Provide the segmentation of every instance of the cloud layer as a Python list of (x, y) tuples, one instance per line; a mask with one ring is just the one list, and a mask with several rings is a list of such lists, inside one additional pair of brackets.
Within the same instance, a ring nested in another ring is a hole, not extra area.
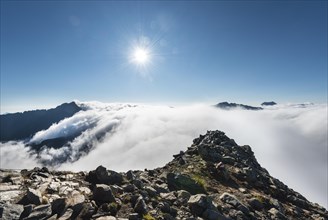
[[(57, 165), (56, 169), (74, 170), (74, 171), (95, 169), (99, 165), (103, 165), (110, 169), (121, 171), (132, 169), (154, 168), (164, 165), (172, 159), (172, 155), (190, 146), (193, 139), (209, 130), (222, 130), (240, 145), (247, 144), (251, 146), (259, 163), (269, 171), (271, 175), (281, 180), (290, 187), (306, 196), (310, 200), (321, 204), (327, 207), (327, 133), (327, 105), (285, 106), (280, 106), (259, 111), (252, 111), (238, 110), (226, 111), (203, 105), (196, 105), (173, 108), (164, 106), (152, 106), (117, 104), (93, 103), (80, 103), (86, 110), (78, 113), (71, 117), (53, 125), (47, 130), (38, 132), (30, 141), (39, 142), (46, 139), (59, 137), (72, 134), (77, 132), (81, 134), (66, 146), (59, 149), (50, 149), (44, 148), (39, 155), (35, 155), (21, 142), (12, 142), (2, 143), (0, 148), (1, 168), (31, 168), (37, 165), (42, 161), (52, 160), (56, 158), (69, 157), (70, 161)], [(87, 148), (90, 153), (83, 153)]]

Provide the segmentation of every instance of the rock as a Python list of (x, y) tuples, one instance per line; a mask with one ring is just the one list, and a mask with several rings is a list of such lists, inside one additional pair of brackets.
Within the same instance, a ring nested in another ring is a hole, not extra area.
[(21, 219), (22, 219), (29, 216), (33, 209), (33, 205), (29, 204), (31, 205), (28, 205), (24, 206), (24, 211), (21, 213), (20, 218)]
[(42, 219), (48, 217), (50, 217), (52, 212), (50, 204), (45, 204), (47, 205), (40, 205), (35, 207), (31, 213), (25, 220), (33, 220)]
[(174, 195), (174, 192), (169, 192), (171, 193), (160, 193), (160, 196), (163, 200), (168, 201), (172, 203), (178, 198)]
[(132, 173), (134, 172), (130, 170), (125, 174), (127, 175), (127, 179), (131, 181), (135, 179), (136, 179), (136, 177), (134, 173)]
[(83, 195), (87, 195), (91, 194), (91, 190), (87, 187), (79, 187), (78, 189), (80, 193), (85, 194)]
[(127, 219), (132, 220), (141, 220), (141, 218), (140, 218), (138, 213), (131, 213), (130, 215), (129, 213), (129, 218)]
[(21, 197), (21, 195), (25, 193), (23, 190), (20, 190), (20, 186), (13, 185), (5, 186), (1, 185), (0, 188), (0, 200), (3, 201), (15, 203), (16, 199)]
[(287, 220), (286, 216), (285, 216), (280, 212), (276, 209), (275, 208), (271, 208), (268, 212), (270, 214), (271, 218), (272, 219)]
[(167, 184), (163, 183), (164, 184), (157, 184), (153, 185), (153, 187), (159, 195), (160, 192), (161, 193), (168, 193), (169, 191)]
[(74, 213), (73, 216), (77, 216), (82, 209), (83, 208), (83, 204), (85, 201), (85, 196), (79, 193), (75, 193), (67, 198), (67, 205), (72, 209)]
[(60, 183), (58, 182), (52, 182), (48, 185), (47, 192), (50, 193), (58, 192), (60, 185)]
[(233, 157), (229, 156), (223, 156), (222, 158), (222, 162), (226, 164), (234, 165), (235, 161), (235, 159)]
[(175, 220), (175, 218), (171, 215), (168, 213), (164, 213), (163, 216), (164, 220)]
[(123, 181), (123, 177), (120, 173), (113, 171), (110, 170), (108, 171), (109, 175), (109, 184), (116, 184), (121, 185)]
[(279, 212), (284, 213), (285, 211), (283, 207), (280, 202), (276, 199), (271, 198), (269, 202), (270, 204), (274, 206), (274, 208), (276, 208)]
[(158, 205), (158, 206), (163, 213), (170, 213), (171, 209), (170, 208), (170, 204), (167, 202), (160, 202)]
[(248, 218), (242, 211), (233, 209), (230, 209), (229, 213), (229, 217), (231, 217), (233, 219), (241, 220), (248, 219)]
[(249, 209), (238, 200), (235, 196), (225, 192), (226, 193), (223, 193), (220, 197), (220, 199), (226, 203), (231, 205), (238, 209), (244, 213), (247, 214), (249, 213)]
[(123, 186), (124, 193), (125, 192), (132, 192), (136, 190), (137, 189), (135, 185), (133, 184), (129, 184), (125, 186)]
[(111, 202), (115, 202), (115, 198), (111, 190), (110, 186), (103, 184), (97, 184), (93, 192), (93, 199), (97, 202), (102, 203)]
[(140, 214), (146, 214), (148, 211), (147, 206), (145, 202), (142, 197), (139, 197), (136, 202), (135, 206), (134, 207), (134, 211)]
[[(114, 203), (114, 202), (110, 203), (105, 203), (100, 206), (101, 213), (102, 212), (107, 213), (113, 216), (116, 216), (117, 213), (119, 208), (118, 204)], [(98, 211), (99, 213), (99, 210)]]
[(113, 185), (111, 184), (116, 184), (121, 185), (121, 184), (123, 180), (123, 176), (120, 174), (114, 171), (108, 170), (104, 167), (103, 166), (99, 166), (96, 170), (92, 171), (90, 171), (86, 178), (86, 180), (92, 183), (104, 184)]
[(190, 198), (191, 194), (187, 191), (183, 190), (179, 190), (178, 192), (177, 190), (177, 198), (180, 203), (183, 204), (187, 203)]
[(215, 163), (222, 161), (222, 156), (219, 148), (217, 147), (204, 144), (200, 144), (198, 147), (198, 153), (201, 157), (203, 160), (208, 161)]
[(211, 199), (204, 194), (198, 194), (190, 197), (190, 198), (188, 201), (188, 205), (191, 211), (191, 213), (197, 216), (202, 216), (204, 212), (208, 209), (212, 210), (217, 211)]
[(135, 179), (131, 182), (139, 189), (143, 189), (144, 187), (144, 183), (139, 179)]
[(40, 191), (32, 189), (33, 188), (28, 188), (27, 195), (26, 193), (26, 197), (30, 202), (31, 204), (40, 205), (42, 201), (42, 197)]
[(203, 186), (186, 174), (180, 174), (168, 173), (167, 176), (167, 180), (168, 186), (170, 190), (185, 190), (192, 194), (206, 193), (206, 191)]
[(58, 214), (60, 217), (63, 213), (64, 214), (66, 206), (66, 198), (59, 198), (55, 200), (54, 200), (51, 205), (52, 213), (53, 214)]
[(239, 201), (239, 200), (234, 196), (230, 194), (225, 192), (226, 193), (223, 193), (220, 197), (221, 200), (235, 207), (236, 206), (241, 203)]
[(152, 187), (151, 186), (148, 186), (144, 187), (144, 188), (146, 192), (147, 192), (150, 197), (153, 197), (157, 195), (157, 191)]
[(97, 207), (96, 209), (96, 205), (93, 200), (92, 202), (86, 202), (84, 203), (81, 211), (79, 215), (78, 214), (78, 219), (90, 219), (93, 215), (94, 214), (95, 214)]
[(211, 209), (207, 209), (203, 212), (202, 217), (206, 220), (227, 220), (227, 218), (217, 211)]
[(259, 210), (263, 209), (263, 205), (262, 202), (261, 202), (256, 198), (254, 197), (250, 199), (249, 198), (248, 202), (251, 207), (257, 210)]
[(0, 203), (0, 219), (19, 219), (24, 210), (24, 209), (23, 205), (15, 204), (5, 204), (1, 205)]
[(104, 216), (96, 218), (96, 220), (114, 220), (118, 219), (112, 216)]
[(115, 185), (110, 185), (112, 192), (115, 196), (118, 194), (120, 194), (124, 191), (122, 187)]
[(68, 208), (61, 217), (58, 218), (58, 220), (68, 220), (73, 219), (71, 218), (74, 211), (70, 208)]

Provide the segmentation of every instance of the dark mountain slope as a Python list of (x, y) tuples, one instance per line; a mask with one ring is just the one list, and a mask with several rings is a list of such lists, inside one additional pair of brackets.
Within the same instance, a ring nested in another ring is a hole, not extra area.
[(277, 105), (277, 103), (273, 101), (269, 101), (271, 102), (264, 102), (260, 105), (263, 106), (272, 106)]
[(22, 113), (5, 114), (0, 116), (0, 141), (20, 140), (24, 139), (29, 138), (37, 132), (49, 128), (53, 123), (57, 123), (65, 118), (70, 117), (82, 109), (74, 102), (69, 103), (65, 103), (53, 109), (45, 110), (40, 110), (26, 111)]
[(239, 108), (247, 110), (260, 110), (264, 109), (260, 107), (256, 107), (242, 104), (232, 103), (224, 102), (222, 102), (217, 104), (214, 106), (222, 109), (227, 110), (238, 108)]

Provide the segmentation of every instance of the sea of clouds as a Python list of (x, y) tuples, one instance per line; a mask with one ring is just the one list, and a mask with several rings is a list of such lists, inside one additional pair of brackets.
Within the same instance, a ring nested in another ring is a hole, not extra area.
[[(78, 103), (84, 110), (51, 126), (46, 130), (40, 131), (28, 142), (11, 142), (1, 143), (0, 148), (1, 168), (32, 168), (36, 166), (42, 166), (40, 162), (51, 161), (62, 161), (61, 158), (70, 158), (63, 163), (53, 163), (55, 169), (79, 171), (95, 169), (100, 164), (110, 169), (118, 171), (126, 171), (132, 169), (149, 169), (161, 166), (172, 160), (172, 155), (188, 148), (191, 144), (193, 139), (209, 130), (222, 130), (240, 145), (246, 144), (251, 146), (259, 163), (268, 170), (271, 175), (277, 178), (312, 201), (328, 207), (327, 154), (328, 127), (327, 104), (319, 105), (282, 105), (266, 108), (261, 111), (250, 111), (238, 109), (228, 111), (205, 105), (193, 105), (176, 107), (141, 105), (115, 104), (108, 104), (96, 102)], [(40, 153), (36, 154), (29, 150), (28, 143), (39, 143), (46, 139), (73, 135), (80, 134), (75, 139), (61, 149), (43, 148)]]

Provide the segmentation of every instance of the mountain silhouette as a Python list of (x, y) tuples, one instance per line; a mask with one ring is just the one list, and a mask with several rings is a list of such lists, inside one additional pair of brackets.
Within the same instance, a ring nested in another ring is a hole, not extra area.
[(40, 110), (26, 111), (22, 113), (16, 113), (0, 115), (0, 141), (21, 140), (29, 138), (33, 136), (37, 132), (49, 128), (53, 123), (57, 123), (65, 118), (70, 117), (82, 109), (74, 102), (70, 103), (65, 103), (60, 105), (55, 108), (46, 110)]

